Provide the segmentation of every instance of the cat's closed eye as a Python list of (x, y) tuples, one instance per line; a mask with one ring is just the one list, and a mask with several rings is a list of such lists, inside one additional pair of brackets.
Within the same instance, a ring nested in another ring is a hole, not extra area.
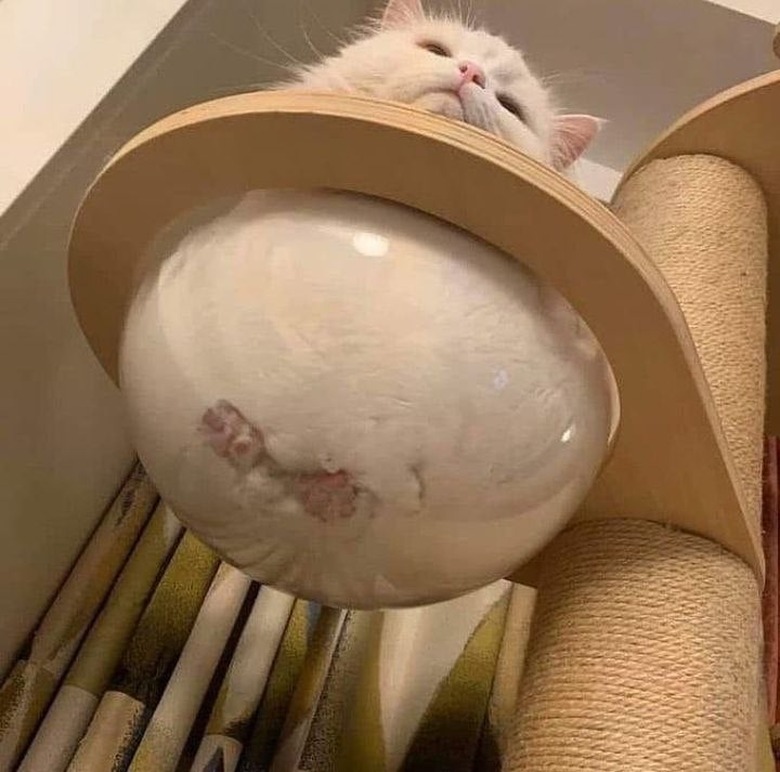
[(438, 56), (447, 57), (451, 57), (451, 52), (443, 45), (434, 41), (424, 41), (418, 44), (420, 47)]
[(503, 108), (517, 117), (521, 121), (526, 122), (525, 112), (521, 106), (511, 98), (505, 95), (497, 94), (497, 99)]

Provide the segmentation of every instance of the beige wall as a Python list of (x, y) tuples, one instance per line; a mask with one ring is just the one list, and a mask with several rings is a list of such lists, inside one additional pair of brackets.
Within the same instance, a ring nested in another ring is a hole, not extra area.
[(45, 164), (97, 103), (126, 71), (186, 0), (156, 0), (150, 3), (131, 0), (81, 0), (66, 2), (54, 0), (4, 0), (0, 5), (0, 93), (6, 106), (0, 126), (0, 147), (14, 149), (4, 156), (0, 181), (0, 213), (7, 207), (29, 181)]
[(780, 4), (775, 0), (708, 0), (714, 3), (750, 16), (770, 22), (774, 24), (780, 22)]
[[(284, 58), (247, 16), (245, 0), (193, 0), (10, 209), (0, 216), (0, 577), (0, 674), (4, 670), (63, 578), (133, 458), (124, 433), (117, 391), (97, 366), (75, 322), (67, 291), (65, 254), (69, 224), (84, 189), (104, 161), (125, 140), (145, 124), (184, 105), (279, 76), (280, 70), (236, 52), (234, 46), (276, 62)], [(336, 34), (363, 14), (363, 0), (328, 0), (327, 9), (317, 9), (318, 20), (298, 13), (299, 3), (275, 2), (253, 6), (265, 9), (257, 20), (274, 40), (297, 56), (310, 56), (300, 25), (304, 23), (318, 48), (335, 45), (320, 23)], [(12, 133), (5, 122), (0, 129), (5, 134), (0, 169), (29, 170), (65, 139), (75, 118), (66, 100), (68, 89), (79, 81), (72, 72), (51, 108), (37, 118), (43, 143), (24, 133)], [(85, 57), (81, 74), (88, 82), (101, 57)], [(84, 109), (94, 106), (75, 85), (73, 97)], [(136, 3), (134, 19), (143, 7), (159, 21), (154, 3)], [(73, 30), (46, 27), (53, 45), (59, 30), (64, 36)], [(29, 88), (44, 87), (44, 83), (27, 73)], [(8, 72), (0, 83), (0, 93), (8, 93)], [(0, 0), (1, 9), (21, 0)], [(35, 131), (36, 122), (28, 122), (25, 132)], [(51, 127), (59, 121), (60, 140)], [(118, 14), (126, 3), (113, 5)], [(10, 196), (10, 175), (4, 191)], [(23, 109), (17, 98), (9, 103)], [(24, 122), (16, 115), (17, 129)]]

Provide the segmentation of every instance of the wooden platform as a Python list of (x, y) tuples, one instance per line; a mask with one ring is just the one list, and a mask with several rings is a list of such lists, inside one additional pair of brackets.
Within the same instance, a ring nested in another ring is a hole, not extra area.
[[(597, 335), (613, 368), (620, 395), (622, 420), (612, 453), (579, 516), (634, 517), (667, 522), (718, 541), (748, 561), (761, 577), (763, 565), (760, 537), (744, 516), (744, 500), (686, 322), (666, 282), (626, 228), (606, 209), (555, 173), (490, 134), (412, 108), (347, 96), (277, 92), (233, 96), (194, 107), (163, 120), (136, 137), (112, 161), (89, 191), (75, 222), (70, 249), (70, 283), (77, 314), (94, 351), (110, 376), (116, 378), (117, 347), (136, 260), (154, 234), (177, 214), (216, 197), (257, 188), (328, 187), (369, 194), (409, 205), (466, 229), (528, 265), (565, 295)], [(774, 81), (767, 81), (767, 94), (774, 93)]]

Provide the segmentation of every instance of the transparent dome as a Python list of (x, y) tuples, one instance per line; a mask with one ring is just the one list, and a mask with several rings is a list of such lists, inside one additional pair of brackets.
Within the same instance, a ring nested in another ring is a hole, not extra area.
[(514, 260), (461, 230), (405, 207), (350, 193), (257, 192), (183, 217), (162, 234), (150, 250), (126, 322), (120, 354), (120, 378), (136, 449), (162, 494), (188, 526), (223, 557), (265, 584), (333, 605), (360, 608), (408, 606), (450, 598), (505, 576), (535, 553), (562, 528), (586, 495), (605, 457), (615, 413), (612, 376), (597, 342), (569, 305)]

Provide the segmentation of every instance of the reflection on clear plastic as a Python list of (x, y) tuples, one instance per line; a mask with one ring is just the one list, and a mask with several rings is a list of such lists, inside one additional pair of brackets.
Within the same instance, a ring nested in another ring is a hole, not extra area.
[(352, 242), (356, 250), (361, 254), (367, 257), (384, 257), (389, 253), (390, 246), (388, 239), (383, 236), (374, 233), (360, 232), (353, 236)]

